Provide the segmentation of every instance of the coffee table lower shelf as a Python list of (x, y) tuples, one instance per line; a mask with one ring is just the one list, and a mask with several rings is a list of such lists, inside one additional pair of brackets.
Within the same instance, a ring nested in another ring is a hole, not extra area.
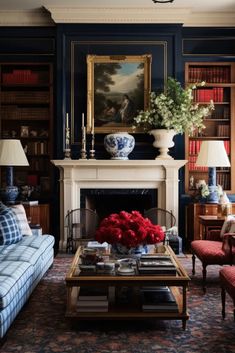
[(123, 304), (110, 303), (109, 306), (108, 311), (100, 312), (91, 311), (87, 312), (78, 312), (77, 307), (77, 300), (79, 291), (79, 287), (72, 287), (68, 293), (69, 297), (69, 304), (67, 308), (65, 316), (68, 318), (76, 318), (79, 320), (94, 320), (98, 319), (107, 320), (115, 319), (118, 320), (127, 319), (131, 320), (136, 319), (150, 319), (152, 318), (162, 320), (182, 320), (182, 327), (185, 331), (186, 327), (186, 323), (189, 318), (188, 312), (184, 313), (183, 310), (182, 299), (182, 295), (177, 287), (171, 287), (177, 302), (178, 306), (178, 312), (168, 312), (167, 310), (162, 312), (152, 311), (147, 312), (142, 310), (140, 303), (134, 301), (133, 303)]

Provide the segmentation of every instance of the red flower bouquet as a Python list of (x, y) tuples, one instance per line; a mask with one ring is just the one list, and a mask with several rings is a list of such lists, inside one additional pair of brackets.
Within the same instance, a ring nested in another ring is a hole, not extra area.
[(133, 211), (130, 213), (123, 211), (119, 213), (115, 213), (102, 220), (99, 228), (96, 232), (96, 240), (101, 243), (106, 242), (110, 244), (121, 244), (128, 248), (133, 248), (139, 245), (150, 244), (154, 244), (160, 242), (164, 240), (164, 233), (160, 225), (153, 225), (149, 219), (144, 217), (137, 211)]

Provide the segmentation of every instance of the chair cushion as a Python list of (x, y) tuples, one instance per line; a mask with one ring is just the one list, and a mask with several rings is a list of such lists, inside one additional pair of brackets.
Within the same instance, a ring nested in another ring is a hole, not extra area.
[(9, 245), (15, 243), (22, 239), (22, 234), (17, 223), (15, 214), (14, 213), (11, 208), (2, 208), (0, 211), (0, 245)]
[(235, 300), (235, 266), (227, 266), (220, 270), (220, 278), (222, 286), (224, 287), (231, 297)]
[(223, 237), (225, 233), (235, 233), (235, 216), (233, 215), (229, 215), (226, 220), (223, 224), (223, 225), (221, 229), (220, 235), (221, 239)]
[(192, 252), (200, 259), (202, 263), (206, 265), (213, 264), (223, 265), (224, 264), (229, 264), (231, 260), (231, 258), (230, 254), (225, 253), (222, 249), (222, 245), (223, 245), (221, 241), (199, 240), (194, 240), (196, 241), (192, 241), (191, 246)]
[(19, 205), (15, 205), (11, 206), (12, 209), (16, 217), (17, 222), (23, 236), (33, 236), (31, 228), (29, 226), (26, 214), (25, 209), (22, 204), (17, 204)]

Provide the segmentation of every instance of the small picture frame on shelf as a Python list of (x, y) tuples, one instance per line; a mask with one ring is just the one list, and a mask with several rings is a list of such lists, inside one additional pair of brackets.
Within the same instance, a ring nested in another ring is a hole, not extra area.
[(20, 137), (29, 137), (29, 126), (21, 126), (20, 131)]

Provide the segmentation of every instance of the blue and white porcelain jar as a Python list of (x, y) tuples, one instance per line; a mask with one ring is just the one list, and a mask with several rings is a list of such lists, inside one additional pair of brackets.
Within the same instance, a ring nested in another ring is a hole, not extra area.
[(126, 132), (116, 132), (118, 133), (113, 133), (105, 136), (104, 140), (104, 144), (105, 148), (110, 155), (112, 156), (111, 159), (120, 160), (128, 160), (128, 155), (133, 151), (135, 144), (135, 140), (133, 136)]

